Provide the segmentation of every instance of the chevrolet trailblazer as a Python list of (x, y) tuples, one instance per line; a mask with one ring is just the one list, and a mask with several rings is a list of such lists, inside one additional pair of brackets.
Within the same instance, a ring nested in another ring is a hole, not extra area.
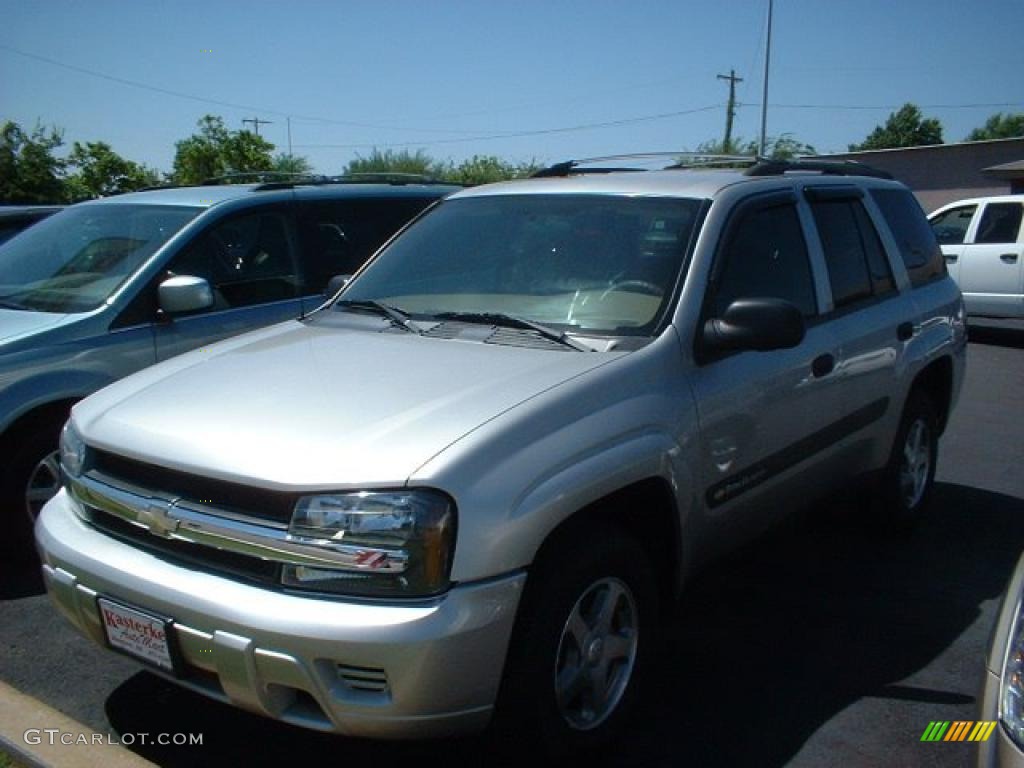
[(963, 302), (921, 208), (906, 187), (858, 164), (759, 163), (746, 170), (585, 173), (585, 167), (562, 163), (537, 178), (461, 190), (421, 217), (374, 257), (330, 304), (311, 315), (179, 356), (114, 384), (76, 405), (61, 437), (64, 488), (44, 509), (35, 528), (46, 584), (58, 609), (85, 635), (197, 691), (271, 718), (325, 731), (387, 739), (445, 734), (505, 724), (523, 740), (558, 751), (595, 746), (617, 731), (636, 703), (641, 679), (651, 673), (660, 619), (694, 567), (816, 495), (857, 478), (873, 481), (878, 516), (898, 527), (921, 518), (933, 487), (938, 441), (960, 390), (966, 354)]

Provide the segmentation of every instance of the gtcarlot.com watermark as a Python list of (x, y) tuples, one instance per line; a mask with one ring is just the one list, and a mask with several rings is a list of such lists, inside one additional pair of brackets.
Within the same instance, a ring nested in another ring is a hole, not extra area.
[(121, 746), (145, 745), (176, 746), (201, 746), (203, 742), (203, 733), (123, 733), (119, 735), (92, 732), (88, 733), (76, 732), (50, 728), (29, 729), (24, 732), (23, 739), (27, 745), (99, 745), (103, 744)]

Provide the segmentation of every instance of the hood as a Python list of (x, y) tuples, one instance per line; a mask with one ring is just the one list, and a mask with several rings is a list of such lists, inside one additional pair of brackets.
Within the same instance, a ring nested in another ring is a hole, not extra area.
[(123, 380), (80, 403), (73, 412), (76, 425), (88, 444), (139, 460), (265, 488), (314, 490), (403, 483), (418, 467), (478, 426), (543, 391), (625, 354), (538, 350), (392, 333), (309, 326), (293, 321), (186, 354)]
[(0, 343), (13, 341), (30, 335), (60, 323), (68, 315), (60, 313), (53, 313), (24, 310), (17, 310), (0, 308)]

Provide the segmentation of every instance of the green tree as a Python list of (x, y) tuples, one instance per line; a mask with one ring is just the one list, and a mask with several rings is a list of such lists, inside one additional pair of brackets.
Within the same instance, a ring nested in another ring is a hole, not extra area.
[[(816, 147), (798, 140), (789, 133), (783, 133), (779, 137), (766, 137), (766, 155), (769, 159), (778, 160), (787, 160), (802, 156), (818, 155)], [(744, 154), (756, 154), (759, 147), (758, 142), (750, 141), (743, 150)]]
[(966, 141), (977, 141), (1020, 137), (1024, 137), (1024, 113), (1010, 114), (997, 113), (988, 118), (982, 127), (974, 129), (967, 137)]
[(434, 175), (436, 168), (436, 162), (422, 150), (417, 150), (413, 154), (407, 150), (396, 151), (391, 149), (381, 150), (374, 148), (368, 157), (358, 156), (346, 165), (345, 174), (368, 173), (406, 173), (430, 176)]
[(63, 181), (64, 161), (54, 156), (54, 150), (63, 145), (62, 132), (55, 127), (47, 129), (39, 124), (28, 134), (15, 122), (6, 120), (0, 128), (0, 202), (10, 204), (58, 203), (64, 201), (64, 185)]
[(206, 115), (197, 122), (198, 132), (187, 138), (176, 142), (176, 150), (171, 177), (178, 184), (196, 184), (208, 179), (228, 174), (267, 171), (273, 168), (272, 152), (275, 146), (249, 130), (229, 131), (220, 116)]
[(495, 156), (487, 156), (475, 155), (471, 158), (463, 161), (457, 165), (450, 162), (446, 165), (439, 165), (435, 167), (438, 176), (444, 180), (466, 185), (474, 185), (527, 177), (541, 167), (535, 162), (513, 164)]
[(156, 171), (121, 157), (106, 142), (88, 142), (84, 144), (75, 142), (66, 162), (68, 167), (75, 169), (66, 179), (66, 199), (71, 202), (126, 192), (157, 185), (160, 179)]
[[(775, 137), (770, 136), (766, 138), (765, 156), (769, 159), (776, 160), (786, 160), (793, 159), (799, 156), (816, 155), (817, 151), (814, 146), (803, 142), (796, 138), (790, 133), (784, 133)], [(755, 158), (759, 153), (760, 148), (758, 139), (745, 140), (739, 136), (730, 142), (731, 148), (727, 151), (722, 140), (714, 140), (706, 141), (697, 146), (696, 153), (711, 155), (743, 155)], [(687, 158), (680, 158), (684, 163)]]
[(897, 111), (890, 114), (884, 125), (877, 126), (861, 144), (849, 144), (849, 151), (856, 151), (943, 144), (942, 126), (937, 118), (924, 118), (919, 108), (914, 104), (906, 103)]
[(313, 171), (312, 165), (306, 157), (302, 156), (285, 153), (280, 153), (274, 156), (272, 166), (273, 171), (278, 173), (311, 174)]

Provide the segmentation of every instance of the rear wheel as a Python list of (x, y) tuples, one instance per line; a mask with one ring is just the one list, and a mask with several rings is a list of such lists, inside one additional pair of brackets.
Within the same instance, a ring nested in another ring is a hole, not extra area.
[(883, 510), (889, 522), (899, 529), (909, 529), (919, 522), (926, 510), (932, 491), (938, 456), (938, 418), (930, 397), (923, 390), (914, 390), (909, 397), (905, 406), (888, 465), (883, 475), (880, 493)]
[(615, 527), (597, 524), (577, 527), (546, 547), (531, 570), (512, 641), (498, 708), (498, 729), (521, 745), (541, 742), (551, 755), (590, 750), (604, 744), (627, 722), (655, 648), (657, 593), (648, 555), (636, 540)]

